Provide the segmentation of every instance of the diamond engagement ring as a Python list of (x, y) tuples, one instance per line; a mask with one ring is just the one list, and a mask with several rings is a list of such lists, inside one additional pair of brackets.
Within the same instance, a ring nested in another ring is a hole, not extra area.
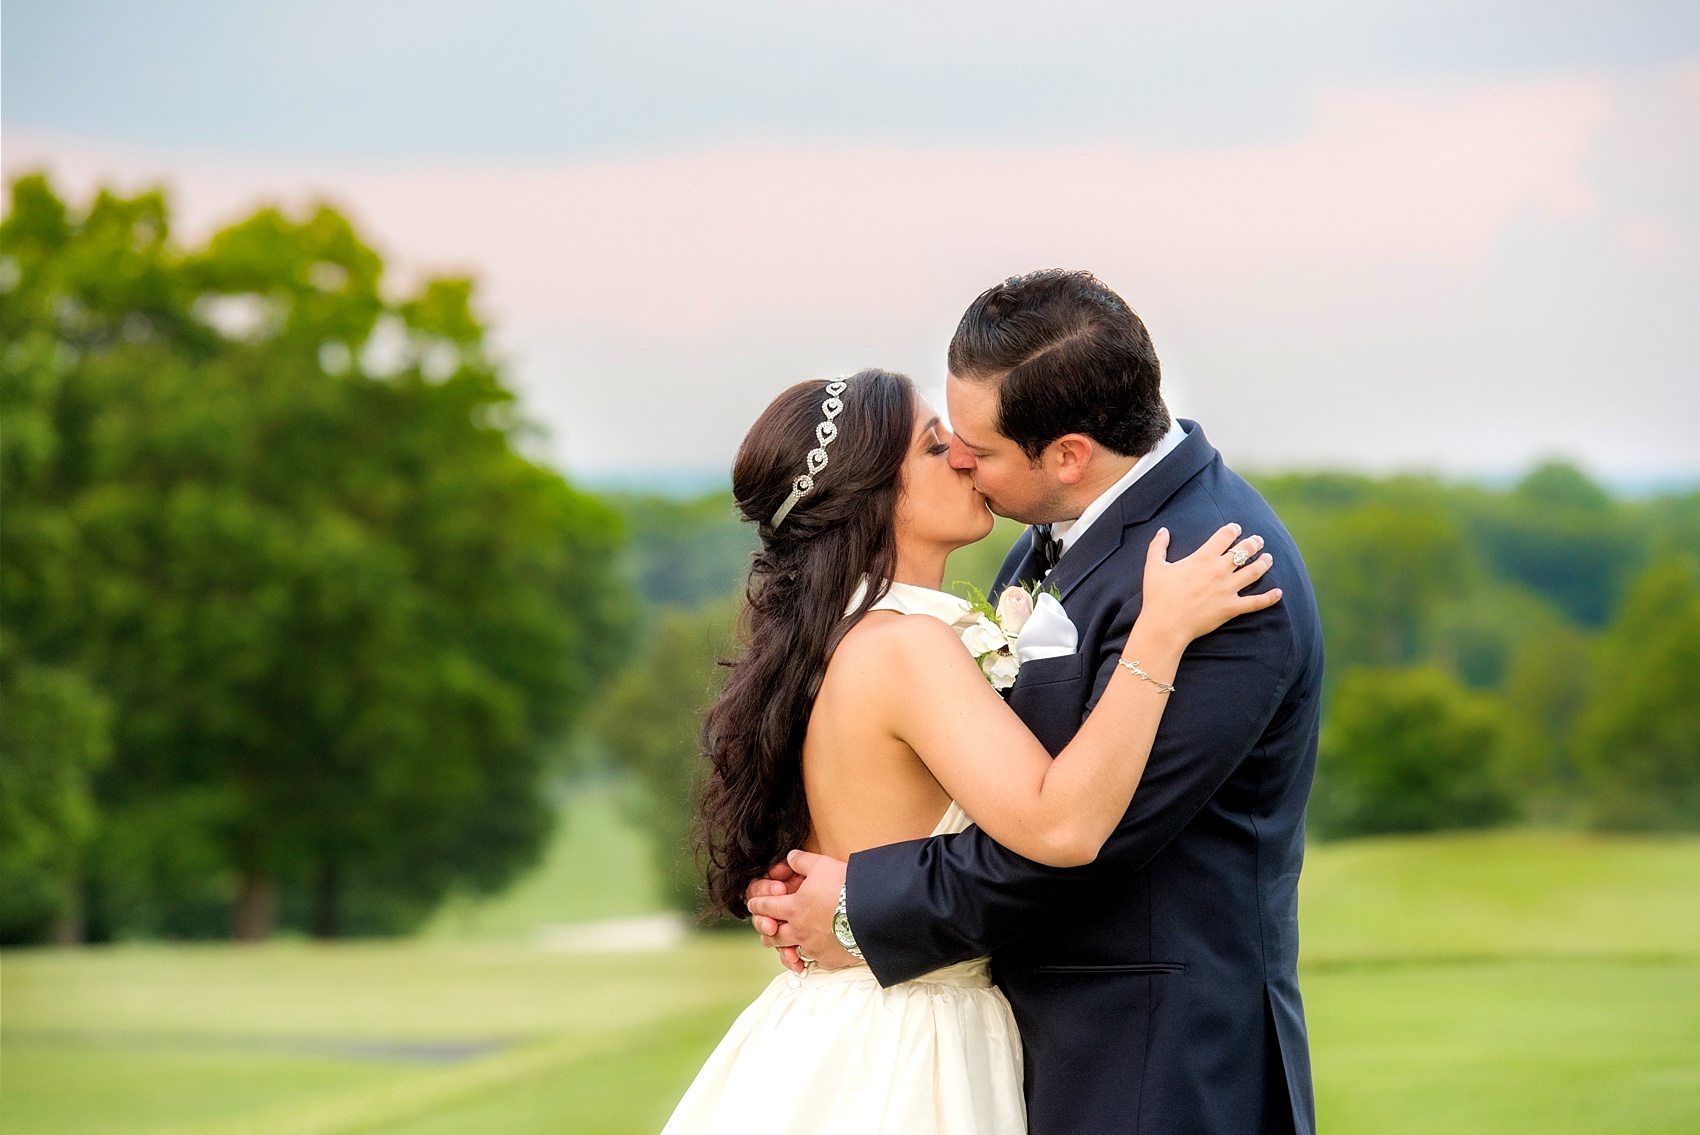
[(1253, 554), (1248, 550), (1241, 548), (1233, 551), (1231, 558), (1236, 568), (1242, 568), (1248, 563)]

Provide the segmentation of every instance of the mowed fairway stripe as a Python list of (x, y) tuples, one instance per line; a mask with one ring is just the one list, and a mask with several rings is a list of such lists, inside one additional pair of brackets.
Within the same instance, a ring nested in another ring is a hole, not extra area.
[(447, 1069), (422, 1073), (399, 1081), (271, 1110), (264, 1113), (186, 1128), (183, 1135), (355, 1135), (458, 1109), (493, 1094), (525, 1090), (538, 1080), (565, 1075), (574, 1065), (592, 1058), (617, 1058), (655, 1048), (677, 1034), (699, 1034), (706, 1028), (724, 1030), (745, 1006), (739, 1002), (634, 1029), (530, 1043), (500, 1054)]
[(730, 1021), (722, 1017), (699, 1017), (693, 1022), (682, 1018), (671, 1031), (657, 1033), (643, 1045), (577, 1060), (553, 1075), (534, 1078), (503, 1091), (475, 1096), (454, 1107), (392, 1126), (377, 1128), (364, 1135), (552, 1135), (656, 1135)]

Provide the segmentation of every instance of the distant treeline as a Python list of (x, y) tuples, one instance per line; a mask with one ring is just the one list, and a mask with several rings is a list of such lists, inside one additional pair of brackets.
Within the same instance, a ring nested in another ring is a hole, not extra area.
[(1629, 501), (1616, 499), (1571, 466), (1543, 464), (1505, 492), (1411, 477), (1290, 474), (1258, 482), (1297, 539), (1316, 584), (1328, 651), (1328, 703), (1310, 824), (1322, 836), (1416, 831), (1522, 821), (1644, 831), (1700, 828), (1700, 492)]

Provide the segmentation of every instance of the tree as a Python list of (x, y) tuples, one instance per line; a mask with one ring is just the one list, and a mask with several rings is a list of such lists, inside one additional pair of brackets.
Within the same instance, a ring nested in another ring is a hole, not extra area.
[(1550, 638), (1571, 626), (1550, 601), (1519, 584), (1485, 580), (1459, 594), (1437, 601), (1425, 615), (1421, 636), (1425, 641), (1425, 658), (1460, 678), (1467, 686), (1477, 689), (1503, 689), (1530, 643)]
[(684, 500), (631, 493), (611, 494), (603, 500), (622, 517), (627, 538), (626, 554), (627, 568), (643, 598), (652, 605), (687, 608), (740, 592), (758, 543), (753, 528), (739, 519), (729, 490)]
[(1472, 512), (1467, 529), (1500, 576), (1514, 580), (1551, 599), (1581, 626), (1596, 628), (1607, 623), (1628, 576), (1642, 560), (1644, 550), (1617, 503), (1600, 487), (1571, 465), (1551, 461), (1534, 469), (1506, 496), (1494, 498)]
[(18, 180), (0, 236), (4, 265), (4, 406), (33, 429), (6, 452), (8, 534), (3, 615), (27, 657), (78, 671), (113, 705), (113, 759), (97, 786), (110, 835), (91, 879), (91, 920), (102, 933), (130, 932), (121, 895), (158, 890), (137, 863), (202, 865), (213, 848), (223, 881), (196, 885), (226, 892), (239, 936), (267, 934), (280, 902), (320, 934), (399, 927), (420, 916), (452, 885), (495, 888), (536, 856), (552, 818), (541, 787), (544, 759), (622, 651), (629, 603), (614, 570), (619, 523), (607, 510), (516, 452), (513, 398), (487, 356), (466, 280), (433, 280), (399, 303), (382, 298), (382, 263), (339, 214), (322, 206), (297, 221), (265, 209), (189, 253), (173, 246), (163, 196), (100, 197), (76, 217), (39, 177)]
[(1470, 553), (1449, 517), (1432, 502), (1419, 501), (1369, 502), (1322, 523), (1302, 547), (1316, 588), (1331, 667), (1362, 666), (1393, 667), (1409, 665), (1423, 656), (1428, 630), (1437, 607), (1470, 591), (1478, 582)]
[(1593, 678), (1589, 639), (1572, 626), (1560, 626), (1529, 638), (1519, 651), (1506, 681), (1504, 690), (1513, 766), (1531, 816), (1539, 821), (1569, 824), (1576, 820), (1582, 794), (1573, 745), (1575, 724), (1587, 701)]
[(96, 831), (91, 779), (110, 754), (109, 705), (75, 672), (35, 665), (19, 657), (9, 637), (0, 632), (0, 751), (5, 757), (0, 763), (0, 942), (20, 942), (51, 936), (66, 942), (82, 938), (80, 891), (85, 851)]
[(1700, 489), (1655, 497), (1635, 507), (1637, 525), (1642, 531), (1654, 557), (1684, 556), (1700, 560)]
[(1438, 669), (1393, 670), (1360, 668), (1347, 672), (1339, 680), (1328, 725), (1323, 734), (1309, 820), (1321, 835), (1332, 837), (1484, 827), (1506, 820), (1514, 814), (1514, 795), (1505, 764), (1505, 737), (1499, 708), (1493, 698), (1463, 689), (1452, 676)]
[(1620, 615), (1601, 644), (1594, 668), (1590, 695), (1577, 723), (1576, 755), (1597, 827), (1616, 830), (1700, 830), (1700, 583), (1693, 560), (1673, 556), (1655, 563), (1636, 581)]
[(700, 907), (701, 877), (692, 847), (697, 793), (703, 776), (701, 741), (702, 715), (717, 694), (723, 678), (718, 662), (728, 654), (735, 606), (725, 601), (689, 611), (674, 610), (663, 613), (644, 657), (618, 681), (597, 716), (598, 735), (622, 767), (631, 773), (635, 782), (632, 816), (647, 834), (674, 905), (692, 913)]

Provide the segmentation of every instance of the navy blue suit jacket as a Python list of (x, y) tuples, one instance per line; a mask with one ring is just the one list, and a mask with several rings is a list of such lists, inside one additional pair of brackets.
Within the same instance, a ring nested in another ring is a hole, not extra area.
[[(1181, 422), (1189, 436), (1089, 527), (1049, 576), (1080, 636), (1076, 655), (1026, 662), (1008, 696), (1011, 706), (1054, 756), (1068, 743), (1105, 688), (1139, 609), (1147, 544), (1161, 526), (1172, 532), (1171, 559), (1189, 553), (1229, 520), (1265, 537), (1275, 565), (1258, 587), (1280, 586), (1284, 599), (1272, 608), (1233, 620), (1186, 650), (1141, 784), (1126, 815), (1093, 865), (1067, 870), (1041, 866), (1004, 849), (979, 830), (876, 848), (851, 856), (846, 912), (874, 975), (887, 985), (987, 953), (1023, 1033), (1030, 1131), (1035, 1135), (1146, 1133), (1214, 1135), (1315, 1131), (1307, 1035), (1297, 978), (1297, 884), (1303, 856), (1304, 812), (1314, 769), (1324, 649), (1313, 594), (1299, 551), (1267, 503), (1224, 463), (1194, 422)], [(1006, 560), (995, 586), (1037, 578), (1043, 569), (1024, 538)]]

